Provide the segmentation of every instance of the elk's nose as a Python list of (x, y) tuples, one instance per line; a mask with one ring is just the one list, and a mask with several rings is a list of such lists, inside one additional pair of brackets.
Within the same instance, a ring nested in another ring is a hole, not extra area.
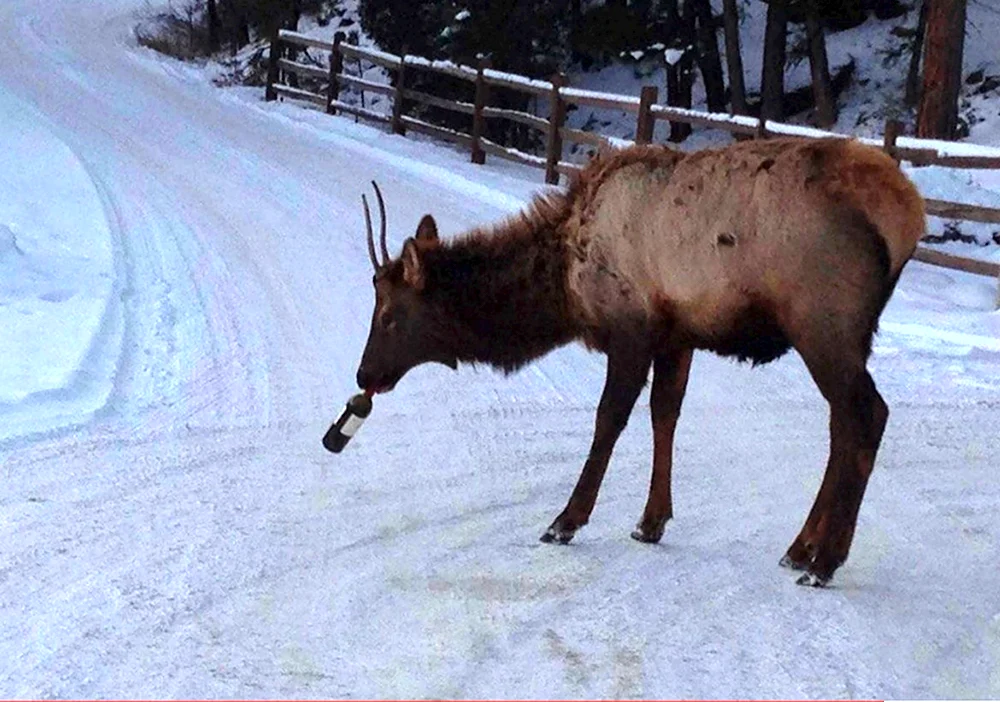
[(372, 382), (373, 379), (369, 369), (363, 365), (359, 367), (357, 374), (357, 383), (360, 389), (367, 389)]

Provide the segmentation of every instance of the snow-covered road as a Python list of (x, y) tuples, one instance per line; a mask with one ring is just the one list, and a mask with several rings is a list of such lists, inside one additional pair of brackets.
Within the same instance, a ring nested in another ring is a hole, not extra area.
[(565, 502), (586, 452), (603, 373), (603, 359), (569, 347), (507, 380), (486, 371), (421, 368), (376, 403), (374, 415), (343, 456), (325, 454), (318, 439), (350, 393), (370, 314), (371, 288), (359, 197), (374, 177), (386, 193), (395, 246), (431, 210), (447, 235), (516, 209), (538, 185), (513, 167), (473, 167), (459, 154), (287, 105), (264, 105), (258, 91), (215, 89), (202, 74), (133, 47), (131, 28), (143, 0), (4, 0), (0, 10), (0, 315), (0, 556), (0, 697), (451, 697), (969, 697), (1000, 697), (1000, 324), (991, 281), (911, 263), (886, 314), (871, 366), (893, 414), (862, 511), (852, 556), (827, 591), (802, 589), (776, 564), (811, 506), (826, 456), (826, 407), (797, 357), (754, 371), (708, 356), (697, 357), (677, 440), (674, 520), (660, 546), (640, 546), (627, 537), (644, 501), (652, 446), (644, 398), (622, 438), (592, 522), (567, 549), (538, 544), (537, 537)]

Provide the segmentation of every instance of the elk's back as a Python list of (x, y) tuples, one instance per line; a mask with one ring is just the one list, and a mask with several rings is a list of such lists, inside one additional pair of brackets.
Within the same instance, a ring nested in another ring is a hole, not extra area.
[(639, 147), (617, 156), (614, 168), (591, 165), (580, 178), (594, 180), (575, 203), (567, 228), (570, 257), (568, 285), (588, 326), (603, 327), (629, 317), (666, 320), (693, 336), (719, 337), (751, 314), (778, 319), (779, 311), (819, 304), (846, 305), (875, 278), (882, 278), (888, 291), (925, 230), (923, 200), (893, 160), (878, 150), (846, 139), (777, 139), (742, 143), (670, 160), (662, 157), (662, 147)]

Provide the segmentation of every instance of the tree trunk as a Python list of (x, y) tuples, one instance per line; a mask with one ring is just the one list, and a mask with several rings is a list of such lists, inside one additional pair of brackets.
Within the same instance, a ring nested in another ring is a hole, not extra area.
[[(675, 26), (679, 28), (674, 45), (683, 52), (674, 66), (675, 72), (668, 71), (668, 105), (690, 109), (692, 106), (692, 90), (694, 82), (695, 47), (695, 23), (694, 0), (684, 0), (680, 16)], [(679, 122), (671, 122), (669, 140), (676, 143), (684, 141), (691, 133), (691, 124)], [(676, 11), (676, 2), (673, 9)]]
[(784, 116), (783, 102), (784, 96), (784, 70), (786, 58), (787, 10), (784, 0), (770, 0), (767, 13), (761, 84), (761, 117), (766, 120), (781, 120)]
[(652, 0), (631, 0), (630, 5), (636, 16), (644, 22), (649, 21), (653, 3)]
[(809, 57), (815, 106), (816, 121), (819, 127), (829, 127), (835, 123), (837, 116), (836, 104), (833, 94), (825, 41), (825, 36), (818, 15), (816, 4), (812, 1), (806, 11), (806, 25), (809, 48)]
[(570, 0), (570, 45), (573, 61), (579, 61), (579, 54), (580, 28), (582, 17), (582, 0)]
[(842, 31), (853, 28), (865, 22), (868, 8), (872, 4), (871, 0), (820, 0), (819, 7), (824, 24), (832, 31)]
[[(669, 47), (665, 53), (665, 69), (667, 94), (666, 103), (671, 106), (679, 106), (682, 102), (681, 96), (680, 61), (674, 54), (683, 48), (678, 32), (680, 25), (680, 14), (678, 10), (678, 0), (663, 0), (662, 9), (666, 18), (667, 35), (664, 43)], [(683, 126), (679, 123), (670, 122), (670, 139), (675, 140)]]
[(250, 30), (249, 25), (245, 18), (242, 18), (237, 26), (235, 36), (236, 51), (250, 43)]
[(732, 114), (747, 114), (746, 96), (739, 33), (739, 21), (736, 4), (736, 0), (723, 0), (724, 33), (725, 37), (727, 69), (730, 87)]
[[(681, 101), (680, 96), (680, 67), (679, 62), (673, 64), (667, 63), (666, 68), (667, 105), (671, 106), (680, 106)], [(670, 134), (669, 139), (673, 141), (683, 140), (684, 136), (678, 139), (679, 131), (683, 126), (679, 123), (674, 122), (670, 122)]]
[[(229, 0), (223, 4), (222, 8), (227, 16), (227, 25), (233, 53), (237, 53), (242, 47), (250, 43), (251, 38), (250, 31), (249, 11), (245, 3), (241, 0)], [(272, 36), (276, 30), (276, 26), (262, 28), (263, 36)]]
[(958, 100), (962, 79), (962, 65), (966, 16), (966, 0), (928, 0), (928, 8), (923, 83), (917, 125), (917, 133), (919, 137), (950, 139), (955, 137), (958, 114)]
[[(294, 32), (298, 30), (298, 26), (301, 14), (299, 7), (298, 2), (294, 2), (282, 24), (284, 28)], [(299, 48), (295, 45), (289, 44), (287, 51), (288, 60), (297, 61), (299, 56)], [(294, 73), (289, 73), (287, 77), (289, 86), (296, 88), (300, 87), (299, 82), (298, 75)]]
[(686, 0), (692, 3), (692, 13), (696, 21), (697, 47), (697, 57), (698, 65), (705, 86), (708, 110), (712, 112), (723, 112), (726, 107), (725, 84), (718, 47), (715, 25), (710, 0)]
[(208, 45), (208, 50), (212, 55), (220, 49), (220, 22), (217, 5), (217, 0), (208, 0), (206, 10)]
[(913, 45), (908, 70), (905, 88), (904, 103), (907, 107), (913, 107), (917, 105), (919, 97), (920, 64), (924, 46), (924, 40), (926, 32), (928, 2), (924, 0), (921, 4), (917, 26), (913, 41)]

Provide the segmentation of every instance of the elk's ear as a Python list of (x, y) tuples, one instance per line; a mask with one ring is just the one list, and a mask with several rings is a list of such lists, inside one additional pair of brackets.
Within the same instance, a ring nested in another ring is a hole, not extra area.
[(418, 226), (415, 238), (418, 243), (425, 244), (436, 243), (438, 240), (438, 231), (436, 223), (434, 219), (430, 214), (425, 214), (421, 220)]
[(419, 291), (423, 289), (424, 283), (424, 271), (422, 257), (418, 244), (414, 238), (410, 238), (405, 241), (401, 258), (403, 265), (403, 277), (405, 282), (410, 286)]

